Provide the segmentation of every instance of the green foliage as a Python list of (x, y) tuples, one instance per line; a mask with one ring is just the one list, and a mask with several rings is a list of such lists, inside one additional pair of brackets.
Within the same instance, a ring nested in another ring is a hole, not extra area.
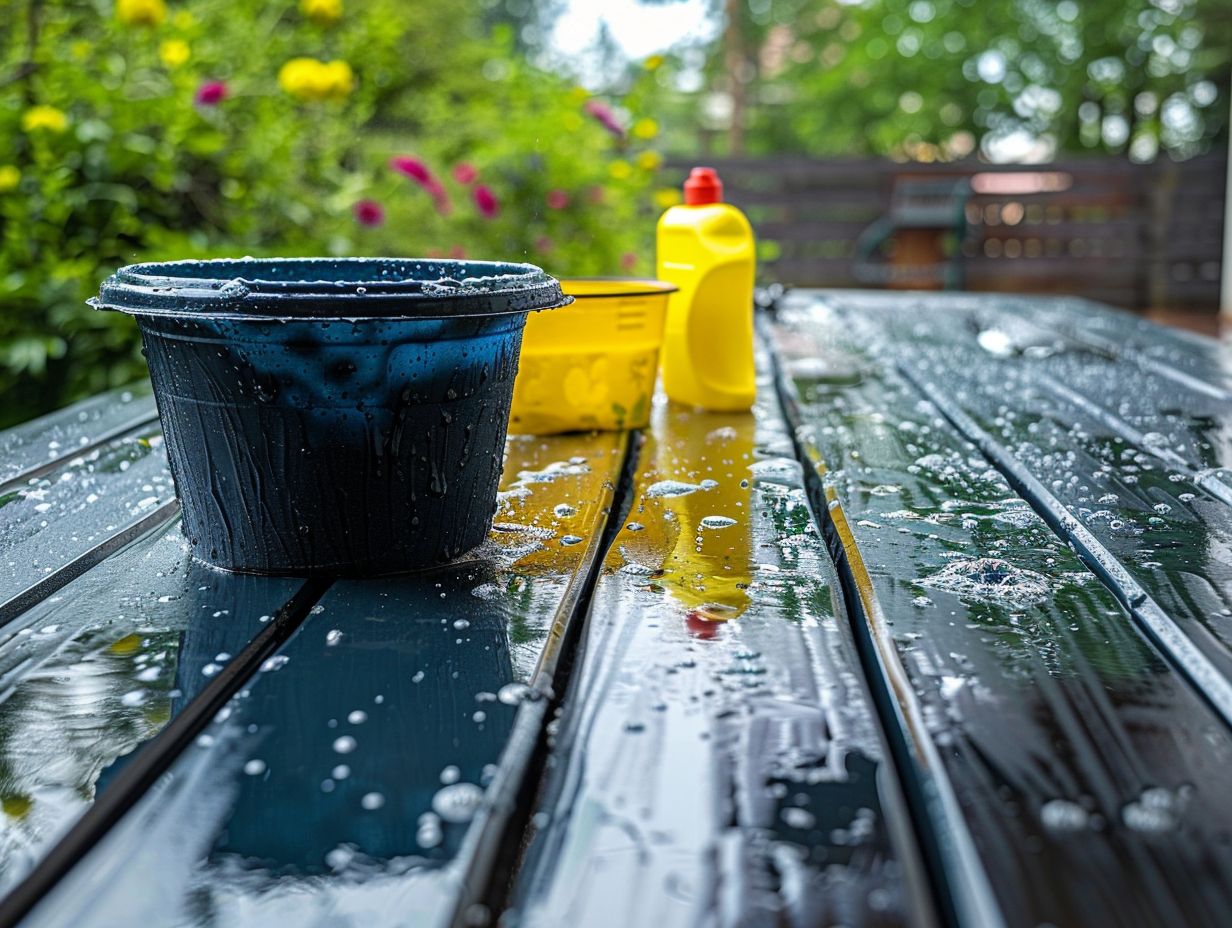
[[(464, 2), (443, 7), (420, 0), (310, 0), (247, 4), (217, 0), (116, 0), (27, 0), (8, 11), (18, 19), (0, 34), (0, 138), (11, 140), (0, 160), (0, 427), (143, 373), (133, 321), (83, 305), (114, 267), (137, 260), (247, 254), (465, 254), (475, 258), (530, 259), (561, 275), (651, 270), (653, 140), (614, 136), (583, 111), (586, 94), (524, 62), (507, 27), (482, 28), (480, 14)], [(451, 208), (388, 166), (391, 156), (414, 156), (440, 179)], [(318, 88), (312, 63), (295, 78), (282, 68), (296, 57), (341, 63)], [(384, 209), (384, 224), (365, 227), (353, 211), (365, 199)], [(474, 203), (479, 183), (494, 195), (500, 210), (487, 218)], [(451, 179), (451, 169), (464, 162), (476, 168), (478, 178), (467, 185)], [(621, 113), (628, 124), (640, 113)]]
[[(1162, 153), (1185, 158), (1206, 149), (1226, 125), (1228, 68), (1232, 58), (1232, 23), (1223, 0), (826, 0), (755, 0), (738, 4), (723, 44), (710, 58), (711, 80), (747, 102), (745, 145), (749, 152), (805, 151), (817, 155), (878, 155), (927, 160), (961, 157), (975, 151), (1010, 157), (1033, 141), (1044, 142), (1032, 153), (1099, 151), (1147, 161)], [(733, 51), (747, 80), (731, 84)]]

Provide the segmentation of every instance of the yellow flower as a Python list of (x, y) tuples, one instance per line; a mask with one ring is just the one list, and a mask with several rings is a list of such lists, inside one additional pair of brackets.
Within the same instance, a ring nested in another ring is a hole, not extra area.
[(579, 86), (575, 86), (570, 90), (568, 96), (571, 103), (580, 104), (589, 98), (590, 94), (586, 89)]
[(636, 160), (638, 167), (647, 172), (652, 172), (658, 169), (663, 163), (663, 157), (656, 151), (647, 150), (638, 155)]
[(324, 76), (324, 84), (327, 97), (333, 99), (342, 99), (351, 93), (354, 88), (354, 72), (347, 62), (340, 60), (334, 60), (325, 65)]
[(346, 97), (354, 88), (354, 73), (347, 62), (338, 60), (327, 63), (310, 58), (295, 58), (286, 62), (279, 71), (278, 81), (283, 90), (299, 100), (308, 101), (340, 100)]
[(625, 179), (631, 176), (632, 168), (630, 164), (624, 160), (618, 159), (611, 162), (609, 166), (609, 173), (612, 178), (619, 180)]
[(343, 10), (341, 0), (300, 0), (299, 8), (302, 14), (319, 25), (330, 25), (336, 22), (341, 18)]
[(643, 65), (644, 69), (648, 71), (653, 71), (661, 67), (665, 60), (664, 56), (660, 55), (652, 55), (644, 60)]
[(123, 24), (155, 27), (161, 25), (166, 18), (166, 8), (164, 0), (116, 0), (116, 16)]
[(653, 199), (656, 206), (660, 209), (666, 209), (679, 204), (682, 202), (682, 195), (680, 190), (676, 188), (662, 188), (654, 192)]
[(38, 105), (26, 110), (22, 118), (22, 127), (27, 132), (32, 132), (44, 130), (54, 133), (62, 133), (67, 129), (68, 123), (67, 117), (62, 111), (55, 107), (46, 105)]
[(654, 119), (648, 118), (643, 118), (636, 121), (631, 130), (633, 136), (640, 139), (647, 140), (654, 138), (658, 134), (659, 130), (658, 124)]
[(0, 166), (0, 193), (8, 192), (16, 188), (21, 179), (21, 172), (16, 166), (10, 165)]
[(180, 39), (169, 39), (160, 43), (159, 54), (161, 60), (166, 67), (174, 69), (184, 64), (189, 60), (191, 53), (188, 43)]
[(313, 59), (300, 57), (291, 59), (284, 63), (279, 71), (278, 82), (281, 88), (289, 94), (298, 98), (307, 99), (314, 93), (315, 81), (315, 76), (321, 63)]

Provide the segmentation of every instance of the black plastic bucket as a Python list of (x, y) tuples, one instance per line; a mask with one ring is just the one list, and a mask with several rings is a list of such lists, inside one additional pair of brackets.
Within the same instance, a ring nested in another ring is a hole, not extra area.
[(124, 267), (106, 281), (92, 306), (134, 314), (142, 336), (188, 539), (197, 557), (228, 570), (276, 574), (397, 572), (453, 559), (483, 541), (495, 508), (511, 399), (526, 314), (568, 304), (555, 280), (533, 265), (417, 259), (249, 259), (141, 264)]

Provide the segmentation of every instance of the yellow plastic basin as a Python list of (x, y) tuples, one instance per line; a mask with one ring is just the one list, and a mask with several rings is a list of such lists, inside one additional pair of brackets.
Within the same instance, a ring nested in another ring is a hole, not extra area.
[(648, 425), (669, 294), (678, 289), (673, 285), (654, 280), (579, 278), (560, 280), (563, 291), (577, 299), (571, 306), (547, 312), (530, 314), (524, 332), (509, 429), (516, 433), (546, 434), (579, 430), (639, 428)]

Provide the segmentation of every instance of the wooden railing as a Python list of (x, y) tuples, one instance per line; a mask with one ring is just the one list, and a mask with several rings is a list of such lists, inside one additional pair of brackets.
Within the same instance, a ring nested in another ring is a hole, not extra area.
[[(1128, 308), (1214, 309), (1218, 306), (1226, 161), (1222, 155), (1209, 155), (1179, 163), (1165, 161), (1143, 166), (1114, 158), (1073, 159), (1045, 165), (988, 165), (972, 162), (930, 165), (874, 160), (816, 160), (797, 156), (709, 160), (721, 173), (729, 200), (747, 212), (759, 236), (762, 278), (799, 286), (870, 286), (869, 261), (861, 261), (856, 242), (873, 223), (892, 218), (896, 191), (916, 180), (967, 179), (971, 190), (965, 202), (966, 229), (949, 237), (965, 290), (1057, 293), (1083, 296)], [(892, 243), (886, 261), (893, 265)], [(682, 177), (686, 165), (674, 164)]]

